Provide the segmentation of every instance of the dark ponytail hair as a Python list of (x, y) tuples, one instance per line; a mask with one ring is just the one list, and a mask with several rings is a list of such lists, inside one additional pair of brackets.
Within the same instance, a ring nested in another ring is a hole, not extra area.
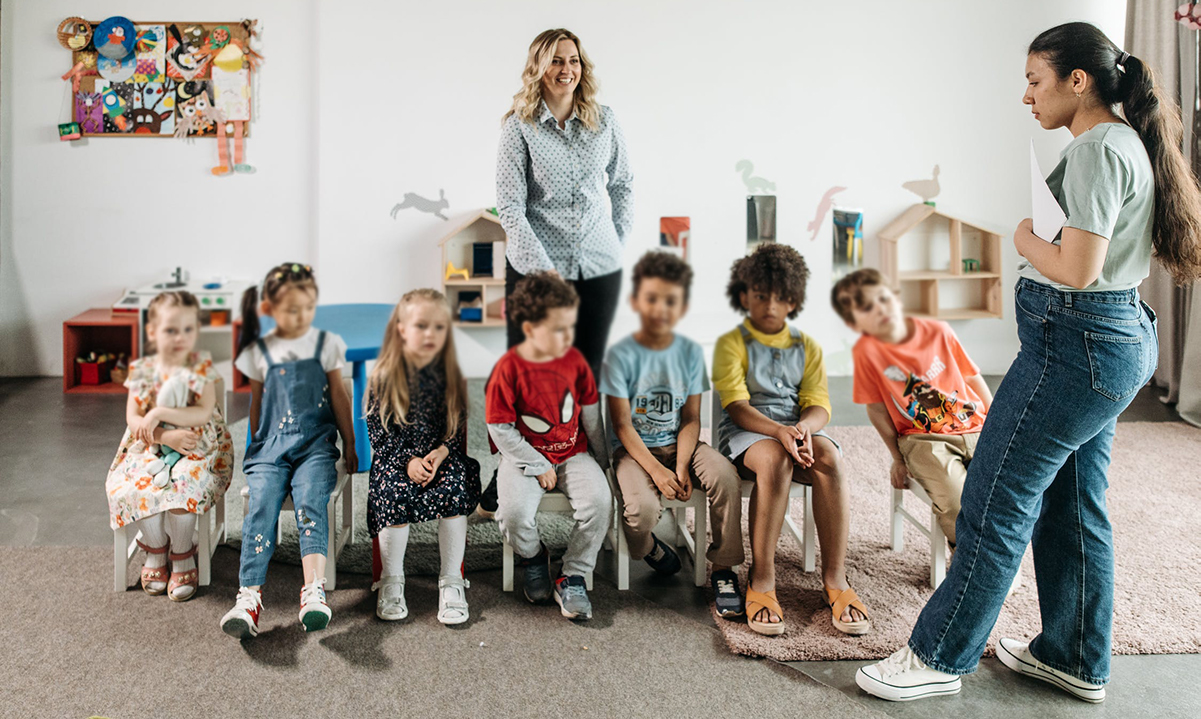
[[(289, 288), (311, 289), (315, 296), (318, 291), (311, 265), (287, 262), (275, 267), (267, 273), (262, 285), (262, 299), (269, 302), (275, 302)], [(241, 305), (242, 323), (241, 332), (238, 343), (238, 355), (259, 338), (261, 328), (258, 313), (259, 296), (257, 287), (252, 286), (244, 292)]]
[(1063, 81), (1077, 68), (1092, 77), (1099, 101), (1110, 108), (1120, 103), (1126, 119), (1142, 140), (1152, 165), (1155, 189), (1152, 240), (1155, 255), (1178, 284), (1185, 284), (1201, 278), (1201, 188), (1182, 151), (1183, 130), (1178, 105), (1156, 84), (1154, 71), (1139, 59), (1118, 49), (1101, 30), (1088, 23), (1074, 22), (1055, 27), (1042, 33), (1030, 44), (1028, 53), (1041, 55)]

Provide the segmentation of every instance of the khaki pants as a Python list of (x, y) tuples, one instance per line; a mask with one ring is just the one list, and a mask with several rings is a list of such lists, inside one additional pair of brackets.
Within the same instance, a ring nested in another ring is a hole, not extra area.
[[(703, 491), (707, 494), (712, 541), (706, 554), (707, 560), (717, 565), (734, 566), (745, 561), (741, 532), (741, 507), (740, 480), (734, 467), (721, 453), (704, 443), (698, 442), (690, 466), (693, 491)], [(652, 531), (658, 522), (663, 508), (660, 493), (650, 476), (623, 447), (614, 452), (615, 472), (624, 507), (623, 526), (632, 559), (643, 559), (653, 548)], [(676, 445), (647, 449), (661, 464), (674, 472), (677, 460)]]
[(932, 508), (944, 533), (951, 544), (955, 544), (955, 524), (960, 508), (960, 500), (968, 467), (975, 453), (979, 432), (960, 435), (928, 434), (907, 434), (898, 438), (898, 446), (910, 475), (928, 494), (933, 504)]

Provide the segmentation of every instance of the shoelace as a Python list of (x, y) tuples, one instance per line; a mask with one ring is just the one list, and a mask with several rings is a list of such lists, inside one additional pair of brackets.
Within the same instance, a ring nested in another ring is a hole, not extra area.
[(880, 662), (879, 667), (882, 677), (889, 677), (910, 670), (928, 668), (909, 647), (904, 647), (891, 655), (886, 659)]
[(736, 592), (734, 581), (719, 579), (717, 582), (718, 593), (727, 594)]
[(236, 598), (235, 607), (249, 611), (253, 611), (261, 605), (261, 595), (259, 592), (247, 587), (241, 587)]
[(579, 598), (586, 598), (586, 589), (583, 585), (564, 582), (561, 585), (561, 589), (564, 599)]
[(310, 584), (304, 586), (302, 590), (301, 603), (303, 605), (316, 601), (325, 604), (324, 579), (319, 579)]

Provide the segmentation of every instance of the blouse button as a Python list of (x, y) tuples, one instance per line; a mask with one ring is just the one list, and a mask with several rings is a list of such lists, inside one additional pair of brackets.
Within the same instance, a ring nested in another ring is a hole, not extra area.
[(281, 375), (285, 375), (286, 373), (286, 369), (280, 369), (279, 374)]

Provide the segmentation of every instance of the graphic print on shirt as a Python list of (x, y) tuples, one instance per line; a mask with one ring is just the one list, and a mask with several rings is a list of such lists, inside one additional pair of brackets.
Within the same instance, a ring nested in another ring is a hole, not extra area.
[(891, 365), (882, 372), (888, 380), (905, 384), (900, 396), (910, 401), (904, 407), (892, 397), (892, 401), (899, 411), (913, 423), (913, 427), (927, 433), (941, 433), (961, 431), (967, 429), (967, 423), (976, 413), (977, 408), (974, 402), (958, 399), (958, 390), (947, 395), (931, 383), (947, 367), (936, 354), (930, 368), (923, 377)]
[(579, 407), (573, 393), (574, 379), (548, 369), (538, 368), (527, 370), (526, 387), (533, 391), (522, 395), (516, 408), (519, 420), (519, 428), (532, 447), (544, 453), (554, 453), (570, 449), (576, 445), (579, 429), (578, 417)]
[(679, 387), (675, 389), (662, 382), (658, 382), (638, 393), (631, 401), (632, 421), (637, 432), (643, 437), (650, 437), (667, 432), (674, 433), (678, 430), (679, 410), (683, 407), (685, 399), (685, 391)]

